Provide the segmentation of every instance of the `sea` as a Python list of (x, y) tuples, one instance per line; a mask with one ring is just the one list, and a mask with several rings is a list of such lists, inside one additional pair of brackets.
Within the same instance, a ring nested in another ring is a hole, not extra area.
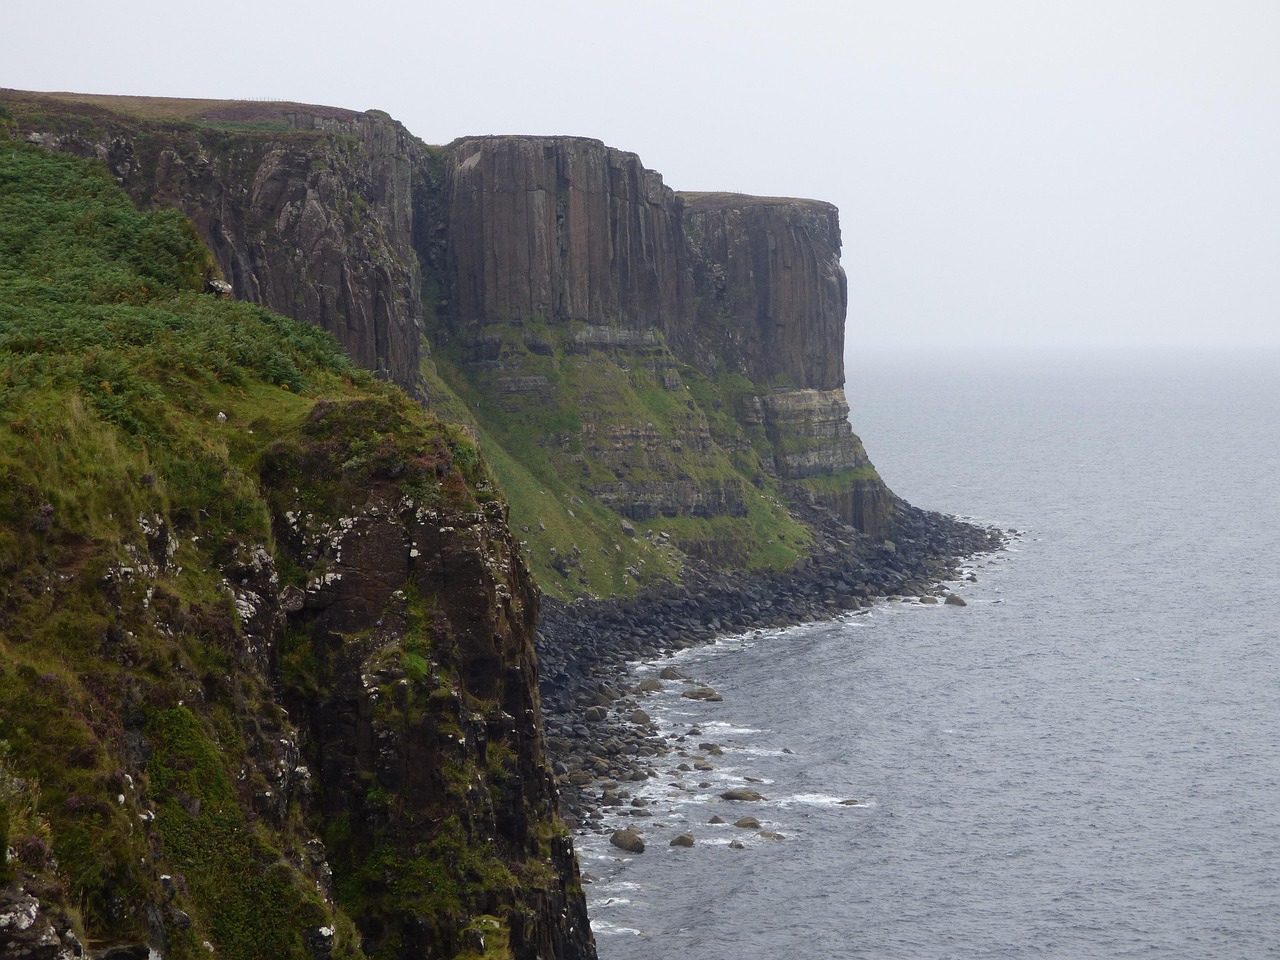
[[(882, 352), (857, 360), (848, 371), (853, 424), (890, 487), (913, 503), (1013, 530), (1006, 550), (969, 559), (953, 589), (966, 606), (886, 602), (840, 620), (732, 637), (633, 668), (639, 678), (671, 665), (722, 694), (720, 703), (685, 699), (678, 679), (642, 703), (672, 746), (658, 777), (628, 788), (649, 816), (610, 815), (603, 827), (638, 826), (647, 844), (643, 854), (625, 854), (597, 831), (576, 838), (601, 960), (763, 960), (767, 958), (1280, 958), (1280, 351), (1128, 352), (979, 353)], [(719, 795), (730, 788), (756, 789), (760, 802), (727, 801)], [(687, 831), (692, 847), (669, 845)], [(733, 826), (746, 815), (761, 826)]]

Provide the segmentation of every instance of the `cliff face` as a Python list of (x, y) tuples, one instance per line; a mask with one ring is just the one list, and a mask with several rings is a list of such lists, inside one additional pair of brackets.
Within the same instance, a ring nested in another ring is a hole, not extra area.
[(743, 371), (753, 382), (829, 391), (839, 390), (844, 384), (842, 347), (847, 300), (846, 278), (839, 259), (841, 245), (838, 212), (833, 205), (817, 201), (763, 198), (732, 194), (680, 194), (685, 204), (685, 222), (698, 256), (699, 331), (720, 356)]
[(143, 206), (179, 208), (193, 223), (215, 256), (236, 297), (318, 325), (333, 334), (357, 363), (388, 378), (412, 394), (420, 393), (421, 270), (412, 243), (414, 184), (418, 171), (417, 142), (398, 124), (382, 114), (290, 105), (257, 122), (240, 106), (209, 101), (190, 124), (153, 124), (92, 104), (41, 100), (42, 122), (26, 138), (49, 148), (103, 160), (121, 185)]
[[(468, 137), (442, 149), (424, 146), (383, 115), (288, 105), (53, 99), (21, 94), (17, 115), (22, 135), (52, 148), (100, 156), (140, 203), (181, 208), (205, 237), (237, 294), (333, 330), (361, 366), (382, 371), (444, 414), (472, 424), (494, 459), (540, 584), (555, 595), (611, 594), (678, 577), (682, 553), (736, 568), (784, 567), (804, 554), (807, 533), (788, 501), (816, 502), (876, 539), (892, 534), (892, 502), (848, 425), (841, 364), (846, 297), (837, 212), (827, 203), (718, 194), (675, 194), (635, 156), (592, 140), (568, 137)], [(147, 111), (183, 120), (139, 119)]]
[(595, 955), (571, 844), (554, 813), (555, 790), (542, 749), (533, 630), (539, 599), (474, 441), (354, 366), (315, 328), (198, 292), (214, 262), (185, 220), (169, 211), (144, 215), (92, 164), (10, 142), (0, 156), (0, 458), (0, 851), (0, 951), (3, 956), (284, 958), (467, 956), (587, 958)]
[(686, 203), (685, 219), (696, 255), (695, 283), (699, 292), (698, 343), (709, 355), (746, 375), (757, 388), (738, 408), (741, 421), (761, 424), (771, 447), (773, 469), (786, 480), (801, 482), (804, 492), (847, 523), (879, 539), (892, 534), (892, 501), (849, 423), (849, 408), (843, 389), (843, 327), (847, 304), (847, 283), (839, 258), (841, 243), (837, 209), (818, 201), (721, 194), (681, 194)]
[(691, 280), (677, 203), (658, 173), (645, 169), (636, 155), (609, 148), (599, 141), (566, 137), (493, 137), (463, 139), (448, 149), (447, 180), (450, 315), (456, 330), (491, 321), (545, 320), (641, 330), (658, 329), (670, 337), (691, 311)]

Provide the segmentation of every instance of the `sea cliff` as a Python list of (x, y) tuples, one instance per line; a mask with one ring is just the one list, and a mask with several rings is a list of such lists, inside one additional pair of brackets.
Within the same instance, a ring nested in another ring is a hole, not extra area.
[[(555, 806), (579, 817), (590, 807), (591, 773), (616, 772), (627, 730), (576, 721), (611, 702), (622, 662), (730, 630), (836, 614), (891, 592), (932, 593), (956, 556), (992, 545), (992, 534), (911, 507), (886, 488), (849, 424), (842, 357), (846, 293), (837, 210), (822, 201), (674, 192), (634, 154), (579, 137), (480, 137), (427, 146), (385, 114), (297, 104), (122, 98), (0, 91), (0, 124), (13, 140), (5, 200), (17, 202), (8, 239), (9, 296), (0, 315), (7, 405), (5, 519), (3, 652), (11, 696), (0, 714), (9, 837), (19, 841), (0, 916), (31, 917), (22, 950), (47, 934), (68, 957), (77, 942), (100, 955), (255, 955), (250, 944), (269, 936), (274, 956), (594, 956), (570, 839)], [(108, 212), (40, 206), (44, 179)], [(65, 636), (41, 613), (71, 602), (87, 619)], [(86, 441), (70, 444), (54, 410), (83, 410)], [(31, 731), (67, 720), (84, 736), (66, 744)], [(113, 279), (86, 285), (74, 266), (88, 257)], [(553, 707), (551, 757), (540, 718), (542, 697)], [(107, 447), (114, 473), (94, 474)], [(86, 824), (104, 839), (86, 853)], [(59, 453), (33, 457), (55, 435)], [(233, 477), (234, 497), (210, 478)], [(264, 896), (281, 909), (253, 912)]]

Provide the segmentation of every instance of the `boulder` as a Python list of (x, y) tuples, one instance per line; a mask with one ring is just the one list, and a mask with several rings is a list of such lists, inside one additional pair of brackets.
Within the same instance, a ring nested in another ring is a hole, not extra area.
[(683, 697), (688, 699), (712, 702), (720, 702), (724, 699), (719, 693), (709, 686), (703, 686), (691, 690), (687, 690), (682, 693)]
[(763, 800), (764, 798), (761, 794), (754, 790), (738, 788), (725, 791), (720, 794), (721, 798), (729, 801), (754, 802)]
[(747, 829), (759, 829), (761, 825), (760, 821), (754, 817), (750, 816), (744, 816), (733, 823), (735, 827)]
[(644, 842), (640, 835), (631, 827), (614, 831), (610, 838), (611, 844), (627, 852), (638, 854), (643, 852), (645, 848)]
[(669, 845), (675, 847), (693, 847), (695, 840), (691, 833), (685, 832), (671, 840)]
[(959, 596), (954, 594), (948, 594), (944, 601), (946, 605), (959, 606), (963, 607), (967, 605), (965, 600)]

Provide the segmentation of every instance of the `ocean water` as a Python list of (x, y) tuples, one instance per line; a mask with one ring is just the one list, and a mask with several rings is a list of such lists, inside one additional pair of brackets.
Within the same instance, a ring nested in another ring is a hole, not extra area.
[[(643, 704), (686, 757), (670, 755), (662, 777), (640, 786), (652, 817), (610, 819), (640, 826), (648, 846), (643, 855), (625, 855), (597, 833), (577, 837), (600, 956), (606, 960), (799, 958), (1280, 957), (1280, 354), (1209, 354), (1033, 358), (879, 356), (849, 371), (854, 423), (886, 480), (912, 502), (1019, 530), (1008, 550), (972, 561), (976, 582), (957, 583), (966, 608), (887, 603), (842, 621), (728, 639), (676, 657), (679, 668), (718, 689), (721, 703), (684, 700), (675, 681)], [(750, 804), (720, 800), (722, 790), (746, 785), (767, 798)], [(747, 813), (781, 840), (730, 824)], [(703, 755), (711, 771), (675, 770)], [(693, 848), (670, 847), (670, 839), (688, 830)], [(722, 756), (698, 751), (704, 741), (722, 745)], [(656, 675), (659, 663), (637, 665), (640, 675)]]

